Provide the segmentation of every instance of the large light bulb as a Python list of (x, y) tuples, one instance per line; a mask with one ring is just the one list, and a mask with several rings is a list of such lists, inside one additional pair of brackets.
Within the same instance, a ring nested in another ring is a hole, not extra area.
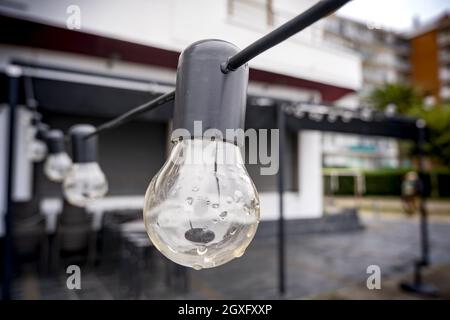
[(96, 131), (94, 126), (83, 124), (73, 126), (70, 130), (69, 133), (71, 139), (72, 149), (73, 165), (65, 178), (63, 184), (63, 189), (66, 200), (71, 204), (77, 206), (84, 206), (92, 200), (103, 197), (108, 192), (108, 184), (105, 176), (97, 162), (97, 138), (89, 135)]
[(105, 177), (97, 162), (91, 162), (89, 163), (74, 163), (64, 180), (63, 187), (65, 197), (67, 201), (73, 205), (84, 207), (89, 201), (103, 197), (108, 192), (108, 185)]
[(147, 232), (155, 247), (164, 255), (176, 263), (196, 269), (209, 268), (221, 265), (242, 255), (254, 236), (259, 222), (260, 215), (258, 194), (245, 168), (239, 147), (229, 142), (205, 140), (199, 138), (182, 140), (175, 143), (168, 160), (151, 182), (146, 192), (144, 210), (144, 219)]
[(60, 182), (64, 180), (72, 166), (72, 162), (71, 160), (65, 151), (64, 140), (64, 136), (61, 130), (50, 130), (46, 136), (47, 143), (49, 154), (46, 161), (44, 165), (44, 172), (49, 180), (56, 182)]

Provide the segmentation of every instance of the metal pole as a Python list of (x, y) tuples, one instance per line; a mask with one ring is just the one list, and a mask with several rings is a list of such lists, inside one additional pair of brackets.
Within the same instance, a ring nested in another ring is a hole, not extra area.
[(2, 287), (2, 300), (11, 300), (11, 290), (13, 278), (13, 232), (12, 223), (14, 216), (13, 192), (15, 157), (15, 142), (16, 120), (16, 107), (18, 102), (19, 86), (19, 82), (21, 74), (21, 68), (11, 65), (7, 69), (7, 74), (9, 78), (9, 98), (8, 132), (6, 166), (6, 184), (5, 201), (6, 211), (4, 217), (5, 232), (4, 243), (4, 247)]
[(279, 161), (278, 182), (279, 204), (278, 234), (278, 287), (280, 295), (284, 295), (286, 291), (285, 282), (285, 246), (284, 213), (284, 203), (283, 199), (284, 191), (284, 169), (283, 171), (284, 164), (285, 142), (285, 121), (283, 107), (282, 105), (277, 105), (277, 120), (279, 132)]
[(439, 293), (434, 286), (423, 282), (422, 273), (423, 268), (429, 265), (429, 244), (428, 221), (428, 212), (426, 206), (426, 194), (424, 186), (425, 175), (424, 172), (424, 163), (423, 146), (426, 140), (425, 136), (426, 124), (423, 119), (419, 119), (416, 124), (418, 132), (417, 146), (418, 154), (418, 166), (421, 185), (420, 192), (420, 205), (419, 203), (420, 219), (419, 225), (420, 231), (420, 244), (421, 256), (419, 260), (414, 262), (414, 277), (412, 283), (401, 283), (401, 288), (405, 291), (426, 296), (435, 296)]
[(419, 128), (418, 137), (418, 148), (419, 156), (418, 161), (420, 181), (421, 181), (421, 186), (420, 213), (420, 223), (421, 245), (421, 261), (419, 262), (422, 267), (428, 266), (429, 262), (429, 247), (428, 224), (428, 214), (426, 206), (426, 193), (424, 189), (424, 176), (425, 178), (424, 170), (424, 166), (423, 145), (425, 142), (425, 128)]

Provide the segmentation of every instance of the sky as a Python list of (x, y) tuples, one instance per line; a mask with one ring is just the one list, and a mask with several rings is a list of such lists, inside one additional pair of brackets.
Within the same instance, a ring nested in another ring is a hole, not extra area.
[(413, 18), (417, 16), (421, 23), (425, 23), (438, 16), (445, 11), (450, 12), (450, 0), (353, 0), (337, 12), (339, 15), (373, 24), (379, 27), (401, 31), (411, 31)]

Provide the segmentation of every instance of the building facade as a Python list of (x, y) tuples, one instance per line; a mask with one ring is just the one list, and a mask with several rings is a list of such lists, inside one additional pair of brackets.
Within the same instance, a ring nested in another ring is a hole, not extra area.
[(433, 97), (436, 102), (450, 102), (450, 15), (447, 13), (433, 21), (417, 28), (409, 35), (411, 44), (412, 82), (416, 86), (422, 91), (425, 96)]
[(405, 36), (392, 31), (380, 28), (376, 26), (341, 17), (333, 14), (332, 16), (325, 20), (324, 35), (324, 41), (349, 50), (360, 56), (362, 60), (362, 87), (359, 93), (360, 98), (364, 99), (370, 91), (386, 83), (401, 83), (409, 82), (411, 69), (410, 58), (410, 45), (409, 41)]
[[(361, 88), (352, 100), (344, 99), (339, 102), (342, 106), (359, 107), (364, 104), (369, 92), (387, 83), (410, 83), (410, 45), (408, 39), (403, 35), (365, 23), (356, 21), (336, 15), (333, 15), (324, 20), (323, 41), (330, 45), (357, 54), (362, 60), (362, 84)], [(323, 145), (324, 158), (323, 163), (325, 167), (345, 167), (365, 169), (373, 169), (389, 167), (396, 167), (400, 164), (397, 142), (393, 139), (367, 137), (333, 134), (324, 134)]]

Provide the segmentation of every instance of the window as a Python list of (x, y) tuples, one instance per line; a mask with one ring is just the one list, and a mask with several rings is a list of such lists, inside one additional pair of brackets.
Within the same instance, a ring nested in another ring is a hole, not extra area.
[(274, 21), (273, 0), (228, 0), (228, 15), (232, 21), (253, 27), (259, 27), (274, 26)]

